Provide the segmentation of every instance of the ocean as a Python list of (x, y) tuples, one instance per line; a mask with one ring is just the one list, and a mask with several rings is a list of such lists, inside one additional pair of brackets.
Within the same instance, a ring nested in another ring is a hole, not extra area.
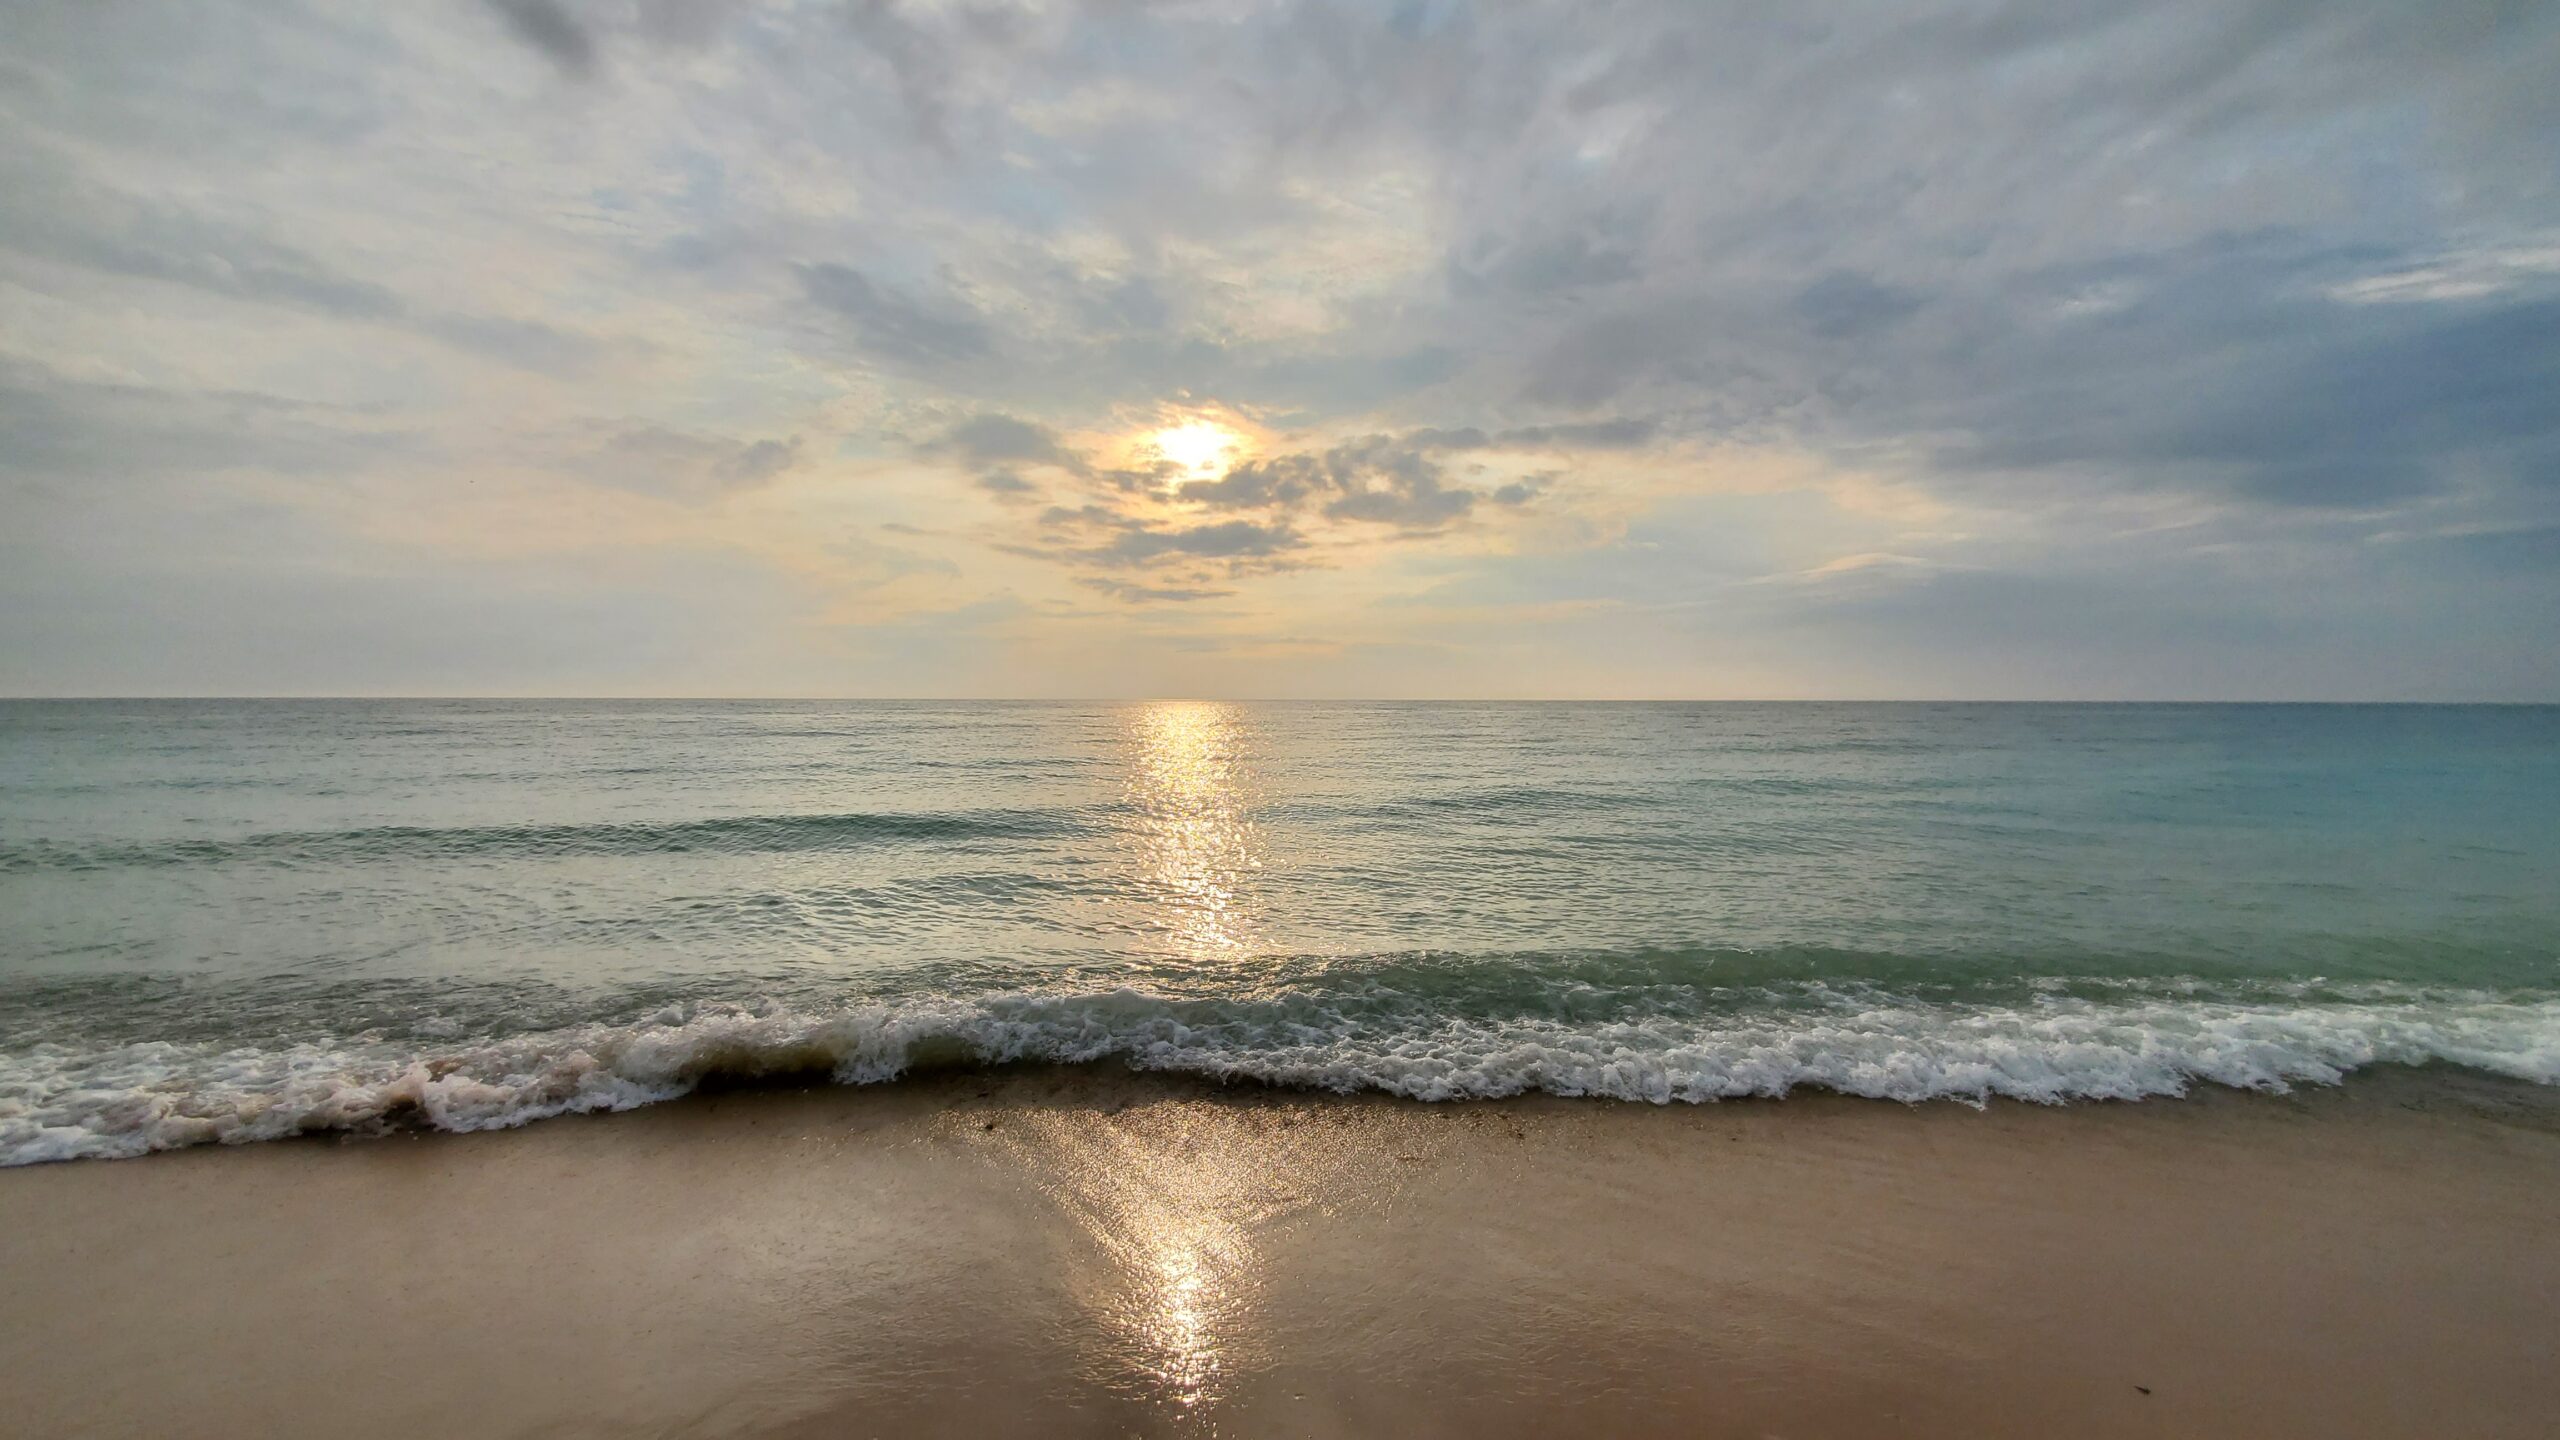
[(879, 1085), (919, 1072), (1023, 1062), (1123, 1066), (1440, 1101), (1534, 1093), (1669, 1103), (1822, 1090), (1899, 1101), (2100, 1101), (2328, 1083), (2370, 1065), (2447, 1065), (2560, 1084), (2560, 707), (2250, 705), (0, 701), (0, 1164), (130, 1155), (200, 1143), (415, 1126), (467, 1131), (666, 1100), (709, 1082), (800, 1075)]

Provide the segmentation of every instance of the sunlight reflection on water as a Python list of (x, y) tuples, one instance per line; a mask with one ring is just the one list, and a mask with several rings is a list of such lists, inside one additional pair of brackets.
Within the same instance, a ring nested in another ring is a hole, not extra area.
[(1172, 937), (1183, 956), (1196, 960), (1228, 958), (1246, 954), (1254, 922), (1251, 877), (1263, 864), (1261, 841), (1250, 815), (1250, 776), (1243, 757), (1250, 737), (1242, 707), (1219, 702), (1153, 702), (1135, 711), (1130, 722), (1129, 793), (1138, 814), (1136, 836), (1141, 870), (1162, 911), (1151, 922)]

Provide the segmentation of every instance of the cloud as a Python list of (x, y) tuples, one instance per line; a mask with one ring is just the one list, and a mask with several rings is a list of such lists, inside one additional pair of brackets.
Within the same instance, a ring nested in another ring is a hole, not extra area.
[(1604, 287), (1636, 279), (1641, 271), (1634, 236), (1609, 233), (1620, 228), (1603, 221), (1598, 233), (1587, 229), (1536, 238), (1516, 236), (1482, 239), (1464, 255), (1453, 255), (1449, 262), (1450, 288), (1462, 296), (1477, 296), (1497, 291), (1539, 295)]
[[(1218, 479), (1188, 481), (1177, 490), (1182, 501), (1215, 509), (1294, 512), (1312, 509), (1331, 519), (1389, 526), (1409, 533), (1437, 530), (1467, 517), (1483, 494), (1476, 489), (1451, 482), (1439, 454), (1450, 452), (1508, 451), (1633, 445), (1652, 433), (1650, 422), (1614, 420), (1583, 425), (1528, 427), (1490, 433), (1475, 428), (1369, 435), (1318, 451), (1292, 452), (1241, 462)], [(1525, 502), (1554, 475), (1505, 481), (1490, 494), (1500, 503), (1511, 507)]]
[(2485, 249), (2431, 258), (2416, 264), (2331, 285), (2327, 293), (2333, 298), (2351, 303), (2402, 303), (2470, 300), (2548, 281), (2560, 272), (2560, 243), (2538, 243)]
[(723, 460), (715, 470), (715, 476), (721, 483), (734, 486), (761, 484), (786, 471), (798, 460), (802, 444), (800, 436), (795, 435), (782, 440), (764, 439), (755, 441)]
[(922, 447), (927, 454), (948, 453), (974, 465), (1019, 464), (1045, 464), (1080, 473), (1087, 469), (1084, 457), (1060, 444), (1056, 432), (1045, 426), (998, 413), (981, 413), (959, 423), (940, 438)]
[(1801, 570), (1780, 572), (1756, 577), (1749, 583), (1790, 587), (1805, 592), (1833, 596), (1895, 590), (1941, 575), (1973, 568), (1934, 557), (1885, 552), (1866, 552), (1840, 556)]
[(625, 428), (604, 440), (587, 463), (588, 473), (607, 484), (651, 493), (698, 498), (764, 486), (796, 466), (802, 456), (803, 442), (798, 435), (747, 441), (670, 430), (653, 426)]
[(1178, 493), (1183, 500), (1215, 509), (1292, 509), (1333, 487), (1331, 475), (1320, 456), (1298, 453), (1240, 462), (1217, 480), (1193, 480), (1181, 485)]
[(486, 0), (518, 38), (547, 57), (566, 74), (580, 79), (590, 74), (596, 65), (596, 45), (590, 33), (571, 15), (562, 0)]
[[(880, 685), (924, 690), (1118, 663), (1120, 641), (1067, 643), (1094, 596), (1163, 607), (1143, 628), (1201, 658), (1361, 620), (1376, 643), (1291, 656), (1311, 689), (1397, 673), (1375, 655), (1428, 656), (1452, 689), (1534, 673), (1591, 692), (1680, 683), (2030, 689), (2041, 672), (2246, 686), (2549, 689), (2554, 664), (2517, 619), (2560, 603), (2547, 537), (2560, 521), (2560, 193), (2547, 138), (2560, 130), (2560, 9), (2195, 0), (2127, 6), (1647, 0), (1537, 5), (786, 4), (489, 0), (487, 7), (33, 7), (14, 19), (0, 83), (0, 539), (21, 576), (14, 677), (87, 653), (44, 584), (123, 615), (106, 666), (141, 678), (199, 662), (155, 641), (142, 595), (274, 615), (246, 581), (285, 534), (307, 555), (413, 566), (418, 615), (450, 615), (473, 585), (551, 619), (543, 575), (508, 589), (444, 553), (576, 549), (722, 588), (741, 616), (826, 615), (826, 639), (771, 625), (771, 689), (830, 688), (858, 653)], [(968, 575), (933, 573), (953, 606), (866, 641), (865, 568), (812, 560), (848, 522), (972, 555)], [(1216, 477), (1120, 459), (1163, 414), (1212, 406), (1235, 416), (1267, 449)], [(1166, 651), (1115, 675), (1134, 687), (1233, 676)], [(1965, 640), (2007, 624), (2037, 641), (2010, 657)], [(598, 507), (597, 483), (685, 503)], [(664, 651), (667, 676), (735, 660)]]
[(1151, 334), (1167, 331), (1177, 314), (1156, 278), (1143, 274), (1134, 274), (1103, 285), (1078, 284), (1074, 292), (1075, 305), (1086, 322), (1105, 332)]
[(1654, 439), (1658, 431), (1658, 423), (1651, 419), (1622, 417), (1596, 421), (1524, 427), (1503, 431), (1496, 437), (1495, 445), (1506, 448), (1553, 448), (1571, 450), (1605, 450), (1638, 448)]
[(1092, 473), (1084, 455), (1062, 444), (1051, 428), (1003, 414), (990, 412), (970, 416), (939, 436), (917, 447), (920, 455), (952, 457), (975, 470), (974, 487), (1010, 505), (1032, 501), (1044, 493), (1043, 486), (1022, 473), (1025, 467), (1046, 467), (1075, 477)]
[(1597, 421), (1515, 427), (1491, 432), (1475, 426), (1451, 430), (1425, 428), (1404, 433), (1401, 442), (1417, 450), (1446, 451), (1559, 449), (1572, 450), (1633, 449), (1654, 439), (1659, 426), (1651, 418), (1619, 417)]
[(337, 320), (395, 327), (528, 369), (567, 371), (587, 363), (599, 348), (587, 336), (545, 322), (418, 304), (387, 285), (344, 271), (302, 247), (233, 220), (205, 214), (189, 205), (140, 197), (78, 169), (42, 147), (0, 147), (0, 180), (9, 194), (0, 204), (0, 249), (56, 265), (186, 288), (244, 304), (275, 307)]
[(975, 482), (979, 488), (1004, 499), (1028, 498), (1040, 494), (1040, 487), (1022, 477), (1014, 470), (997, 468), (980, 473)]
[(827, 313), (851, 324), (856, 342), (865, 352), (895, 364), (928, 367), (985, 356), (991, 350), (991, 334), (982, 316), (965, 302), (945, 293), (926, 296), (880, 287), (860, 271), (836, 262), (800, 265), (797, 270), (807, 299)]
[(1231, 560), (1272, 558), (1302, 545), (1304, 540), (1288, 526), (1236, 520), (1185, 527), (1128, 529), (1106, 545), (1084, 553), (1087, 558), (1104, 565), (1134, 565), (1170, 556)]
[(1847, 271), (1829, 273), (1800, 291), (1793, 302), (1794, 311), (1818, 337), (1831, 340), (1856, 339), (1894, 325), (1918, 310), (1921, 302), (1916, 296)]
[(2329, 298), (2318, 278), (2336, 263), (2319, 254), (2255, 248), (2200, 256), (2140, 278), (2140, 299), (2124, 308), (2016, 333), (1967, 354), (1914, 354), (1907, 385), (1870, 398), (1875, 422), (1961, 436), (1940, 449), (1942, 463), (1961, 472), (2038, 473), (2105, 468), (2115, 484), (2181, 488), (2282, 505), (2370, 506), (2441, 490), (2457, 481), (2548, 491), (2560, 466), (2560, 410), (2546, 403), (2560, 383), (2560, 299), (2506, 293), (2429, 306), (2355, 304)]
[(429, 442), (374, 409), (314, 402), (260, 391), (182, 388), (70, 376), (48, 366), (0, 357), (0, 475), (135, 488), (151, 482), (233, 470), (295, 475), (355, 472), (387, 460), (414, 458)]
[[(885, 76), (899, 95), (914, 136), (937, 148), (947, 150), (951, 145), (948, 92), (955, 82), (953, 48), (942, 33), (911, 18), (905, 9), (891, 0), (854, 0), (841, 11), (845, 25), (877, 61), (876, 72)], [(1001, 33), (1000, 11), (975, 11)]]
[(1391, 525), (1406, 530), (1426, 530), (1442, 526), (1468, 515), (1477, 497), (1472, 490), (1447, 485), (1442, 467), (1421, 452), (1378, 436), (1326, 452), (1325, 470), (1338, 493), (1322, 507), (1329, 517)]
[(1328, 518), (1388, 525), (1407, 530), (1430, 530), (1466, 516), (1478, 498), (1473, 490), (1447, 485), (1443, 469), (1422, 450), (1382, 437), (1374, 437), (1321, 452), (1283, 455), (1239, 464), (1218, 480), (1186, 482), (1178, 492), (1183, 500), (1217, 509), (1297, 510), (1313, 504)]
[(1226, 588), (1142, 585), (1100, 577), (1082, 577), (1076, 582), (1085, 587), (1131, 603), (1189, 603), (1202, 600), (1228, 598), (1237, 594), (1235, 590)]
[[(998, 542), (1003, 552), (1077, 568), (1148, 568), (1162, 577), (1139, 587), (1197, 597), (1230, 590), (1240, 577), (1331, 561), (1345, 549), (1422, 542), (1449, 534), (1486, 502), (1514, 512), (1551, 488), (1561, 474), (1553, 468), (1522, 472), (1512, 456), (1551, 458), (1556, 447), (1571, 440), (1626, 446), (1653, 432), (1649, 421), (1606, 420), (1580, 425), (1517, 427), (1489, 432), (1475, 427), (1367, 435), (1319, 449), (1285, 451), (1239, 462), (1217, 478), (1181, 480), (1181, 468), (1072, 470), (1086, 482), (1084, 504), (1052, 504), (1027, 518), (1032, 540)], [(973, 460), (1048, 454), (1055, 437), (1042, 427), (1004, 417), (976, 417), (926, 447)], [(1491, 468), (1474, 458), (1500, 462), (1493, 481), (1473, 486), (1452, 481), (1445, 456), (1465, 455), (1476, 473)], [(1001, 467), (980, 482), (1009, 499), (1024, 498), (1032, 488)], [(1130, 599), (1132, 581), (1084, 575), (1076, 583)], [(1183, 511), (1237, 518), (1183, 521)]]

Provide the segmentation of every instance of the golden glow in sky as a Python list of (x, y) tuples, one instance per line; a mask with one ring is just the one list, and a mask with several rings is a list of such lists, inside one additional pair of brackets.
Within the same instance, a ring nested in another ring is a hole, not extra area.
[(1213, 479), (1223, 474), (1238, 459), (1243, 443), (1243, 436), (1213, 421), (1195, 418), (1154, 432), (1147, 442), (1159, 456), (1187, 472), (1179, 479)]

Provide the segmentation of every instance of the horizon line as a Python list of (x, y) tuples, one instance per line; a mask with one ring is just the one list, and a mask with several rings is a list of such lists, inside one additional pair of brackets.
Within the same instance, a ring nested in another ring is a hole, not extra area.
[(1207, 703), (1246, 704), (1727, 705), (2012, 705), (2432, 707), (2560, 708), (2560, 698), (2409, 698), (1910, 696), (1816, 697), (1795, 696), (1735, 697), (1380, 695), (1305, 696), (1144, 694), (1091, 695), (875, 695), (757, 694), (317, 693), (0, 694), (0, 703), (23, 704), (244, 702), (365, 703), (1086, 704)]

